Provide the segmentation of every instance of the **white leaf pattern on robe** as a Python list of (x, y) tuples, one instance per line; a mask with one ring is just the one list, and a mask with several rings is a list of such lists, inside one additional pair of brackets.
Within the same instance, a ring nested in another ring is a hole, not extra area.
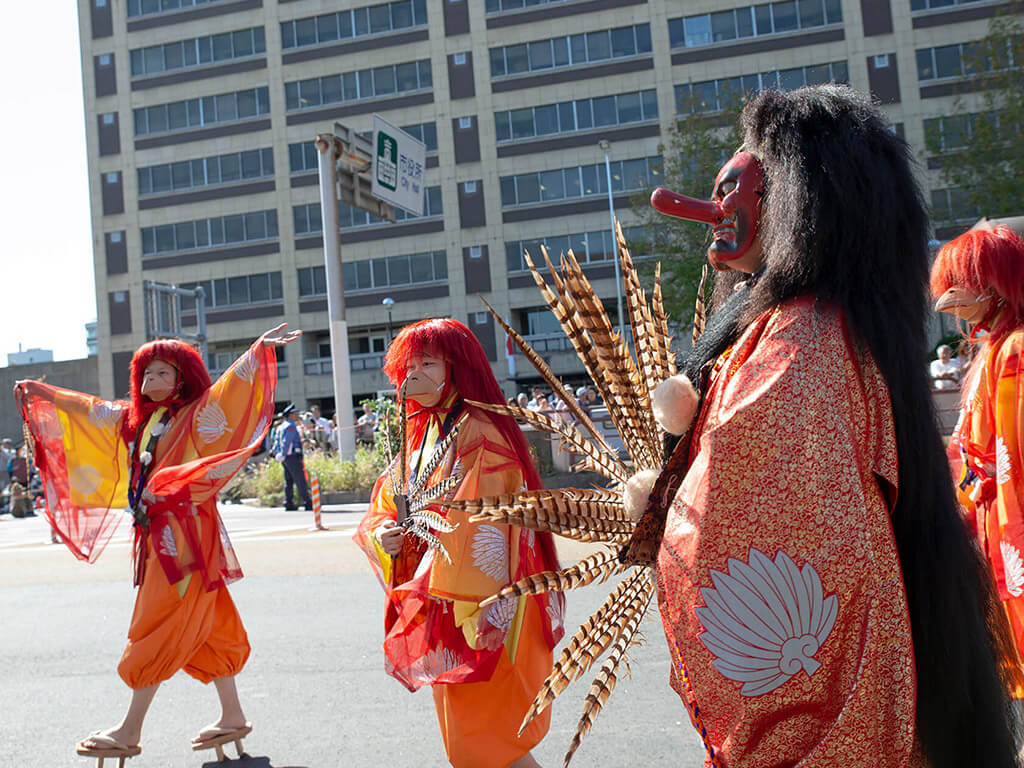
[(257, 370), (257, 364), (250, 349), (235, 363), (232, 369), (233, 373), (241, 379), (250, 384)]
[(564, 617), (565, 601), (564, 596), (559, 593), (549, 593), (546, 607), (546, 611), (551, 622), (553, 632), (564, 625)]
[(220, 479), (229, 477), (236, 473), (246, 460), (246, 457), (243, 455), (216, 465), (207, 472), (208, 479)]
[(203, 407), (196, 418), (197, 426), (201, 441), (205, 444), (216, 442), (228, 429), (228, 424), (223, 409), (215, 402), (210, 402)]
[(433, 680), (458, 668), (461, 663), (455, 652), (449, 649), (439, 647), (431, 650), (422, 658), (422, 669), (424, 677), (428, 680)]
[(1008, 448), (1000, 435), (996, 437), (996, 478), (998, 486), (1009, 482), (1011, 474), (1011, 461)]
[(172, 557), (178, 557), (178, 552), (173, 533), (169, 526), (163, 529), (159, 550), (161, 554)]
[(110, 429), (116, 426), (122, 411), (122, 406), (108, 401), (97, 401), (90, 406), (89, 413), (90, 421), (96, 426), (103, 429)]
[(503, 632), (507, 632), (516, 614), (519, 600), (515, 597), (507, 597), (499, 600), (489, 606), (485, 618), (487, 622), (497, 629)]
[(54, 440), (62, 438), (64, 434), (64, 429), (58, 416), (54, 412), (47, 410), (40, 410), (35, 419), (39, 438), (46, 440)]
[(481, 524), (473, 535), (472, 546), (472, 556), (474, 565), (491, 578), (504, 584), (507, 580), (508, 574), (508, 560), (509, 556), (507, 536), (504, 531), (493, 525)]
[(1003, 563), (1004, 577), (1008, 594), (1018, 598), (1024, 591), (1024, 562), (1018, 549), (1007, 541), (1001, 541), (1000, 547)]
[(820, 577), (808, 561), (801, 570), (784, 552), (778, 552), (774, 562), (755, 548), (750, 548), (748, 564), (733, 558), (728, 559), (729, 574), (710, 569), (713, 586), (700, 589), (705, 605), (694, 609), (705, 631), (697, 638), (715, 657), (712, 665), (726, 678), (744, 683), (739, 693), (750, 698), (772, 692), (802, 670), (810, 677), (822, 666), (814, 657), (831, 633), (838, 613), (838, 598), (833, 594), (825, 598)]
[(72, 469), (69, 475), (70, 486), (83, 497), (88, 497), (94, 494), (100, 487), (102, 483), (102, 477), (99, 471), (91, 465), (80, 465)]
[(263, 432), (267, 425), (268, 421), (267, 417), (263, 417), (257, 424), (253, 431), (251, 439), (249, 440), (249, 444), (251, 445), (261, 440)]

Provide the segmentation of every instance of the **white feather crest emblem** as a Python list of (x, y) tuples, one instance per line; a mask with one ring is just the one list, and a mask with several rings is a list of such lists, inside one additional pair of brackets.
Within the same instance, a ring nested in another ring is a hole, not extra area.
[(247, 460), (247, 456), (241, 455), (213, 466), (207, 473), (208, 479), (222, 479), (234, 475)]
[(258, 368), (258, 363), (254, 358), (251, 350), (249, 350), (238, 359), (234, 365), (233, 372), (236, 376), (245, 381), (251, 383)]
[(96, 401), (91, 406), (89, 410), (89, 417), (93, 424), (101, 428), (106, 429), (113, 428), (117, 423), (120, 417), (122, 410), (122, 405), (106, 401)]
[(509, 552), (506, 532), (493, 525), (481, 524), (477, 529), (472, 538), (472, 556), (474, 565), (490, 578), (503, 583), (508, 579)]
[(1003, 485), (1009, 482), (1011, 474), (1011, 461), (1008, 447), (1001, 436), (997, 436), (996, 441), (996, 475), (997, 485)]
[(809, 677), (819, 669), (820, 663), (814, 657), (833, 629), (838, 611), (838, 598), (833, 594), (825, 598), (820, 578), (811, 564), (806, 562), (801, 570), (785, 552), (778, 552), (774, 562), (756, 548), (750, 548), (748, 564), (733, 558), (728, 559), (729, 574), (710, 569), (713, 587), (700, 589), (705, 605), (694, 609), (705, 630), (697, 639), (716, 657), (712, 665), (728, 679), (742, 682), (741, 695), (751, 697), (766, 694), (782, 685), (802, 669)]
[(77, 493), (83, 497), (89, 497), (98, 491), (102, 484), (103, 479), (98, 469), (91, 465), (86, 464), (74, 467), (69, 473), (69, 482), (71, 486)]
[(1000, 544), (1000, 550), (1003, 562), (1004, 577), (1007, 591), (1012, 597), (1019, 597), (1024, 591), (1024, 562), (1019, 551), (1015, 546), (1004, 540)]
[(215, 402), (209, 402), (199, 413), (196, 419), (198, 432), (203, 443), (208, 444), (217, 440), (229, 429), (226, 416), (222, 408)]

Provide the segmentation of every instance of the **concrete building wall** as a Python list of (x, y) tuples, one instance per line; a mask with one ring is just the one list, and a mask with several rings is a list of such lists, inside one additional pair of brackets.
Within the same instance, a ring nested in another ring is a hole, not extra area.
[(90, 356), (85, 358), (54, 362), (53, 361), (11, 366), (0, 368), (0, 438), (9, 437), (18, 445), (22, 440), (22, 421), (17, 409), (12, 392), (16, 381), (27, 379), (43, 380), (48, 384), (89, 394), (98, 394), (100, 389), (98, 371), (97, 356)]

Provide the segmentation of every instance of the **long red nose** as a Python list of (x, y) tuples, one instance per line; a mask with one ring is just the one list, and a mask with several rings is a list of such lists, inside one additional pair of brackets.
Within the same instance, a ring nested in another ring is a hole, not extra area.
[(724, 216), (721, 205), (715, 201), (701, 200), (681, 195), (664, 188), (659, 187), (651, 195), (650, 202), (652, 207), (659, 212), (670, 216), (711, 225), (720, 222)]

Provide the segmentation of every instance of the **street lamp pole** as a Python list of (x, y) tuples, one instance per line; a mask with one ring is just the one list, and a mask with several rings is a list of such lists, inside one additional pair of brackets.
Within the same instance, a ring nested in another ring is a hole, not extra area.
[(614, 271), (619, 333), (623, 334), (624, 322), (621, 281), (621, 273), (615, 226), (615, 219), (612, 186), (612, 179), (610, 167), (610, 142), (603, 138), (599, 143), (600, 149), (604, 152), (605, 160), (611, 235), (611, 246), (613, 250)]
[(386, 308), (388, 316), (387, 323), (388, 339), (389, 345), (393, 338), (392, 315), (392, 308), (394, 304), (394, 300), (389, 297), (385, 297), (382, 301), (382, 305)]

